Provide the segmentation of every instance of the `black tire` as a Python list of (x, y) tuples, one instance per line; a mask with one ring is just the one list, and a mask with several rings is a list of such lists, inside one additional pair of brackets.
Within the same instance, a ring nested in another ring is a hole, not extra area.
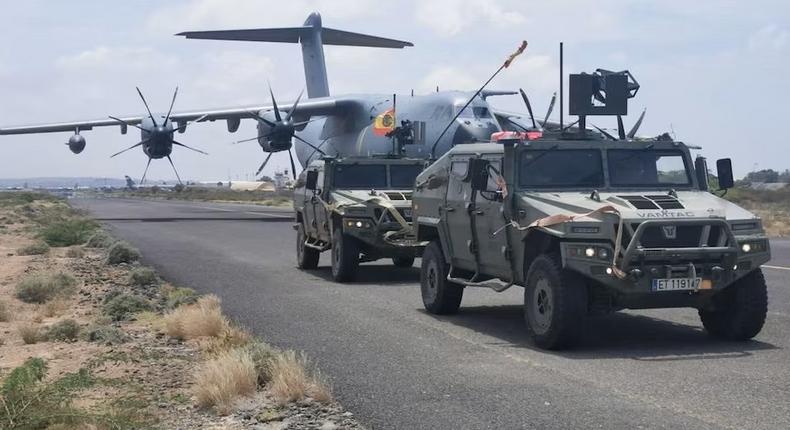
[(767, 286), (761, 269), (757, 269), (740, 279), (713, 298), (714, 302), (711, 310), (700, 309), (699, 314), (704, 327), (709, 334), (715, 337), (731, 340), (742, 341), (751, 339), (760, 332), (764, 324), (767, 312)]
[(306, 237), (303, 224), (299, 223), (297, 230), (297, 241), (296, 245), (297, 251), (297, 267), (304, 270), (309, 270), (316, 269), (318, 265), (320, 256), (320, 252), (316, 249), (310, 248), (305, 245)]
[(414, 257), (393, 257), (392, 259), (394, 266), (398, 267), (399, 268), (409, 268), (413, 266), (415, 259)]
[(527, 330), (536, 345), (543, 349), (556, 350), (573, 346), (580, 340), (587, 308), (587, 296), (586, 285), (580, 276), (560, 267), (555, 257), (542, 255), (536, 258), (529, 267), (526, 277), (526, 285), (524, 295), (524, 311)]
[(332, 238), (332, 248), (331, 252), (332, 262), (332, 275), (334, 280), (338, 282), (348, 282), (353, 281), (356, 277), (359, 265), (359, 245), (355, 238), (349, 236), (343, 233), (340, 228), (335, 228)]
[(426, 310), (433, 314), (450, 314), (457, 313), (463, 296), (463, 286), (447, 281), (449, 266), (446, 262), (439, 241), (434, 241), (429, 244), (425, 250), (422, 258), (421, 275), (421, 290), (423, 303)]

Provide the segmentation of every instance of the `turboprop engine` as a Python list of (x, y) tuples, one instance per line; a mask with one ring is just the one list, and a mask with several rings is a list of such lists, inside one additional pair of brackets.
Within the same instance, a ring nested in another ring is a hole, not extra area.
[(74, 154), (79, 154), (85, 149), (86, 143), (86, 139), (77, 132), (72, 136), (71, 136), (66, 144), (69, 148)]

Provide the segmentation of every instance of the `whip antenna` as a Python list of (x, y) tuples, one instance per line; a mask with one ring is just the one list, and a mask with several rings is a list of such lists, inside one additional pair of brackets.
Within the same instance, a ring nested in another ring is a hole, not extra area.
[(449, 122), (432, 146), (430, 159), (435, 160), (435, 150), (436, 146), (452, 125), (461, 114), (483, 90), (503, 69), (508, 68), (515, 58), (523, 53), (528, 45), (527, 41), (522, 41), (522, 42), (518, 49), (508, 57), (505, 61), (496, 71), (474, 94)]

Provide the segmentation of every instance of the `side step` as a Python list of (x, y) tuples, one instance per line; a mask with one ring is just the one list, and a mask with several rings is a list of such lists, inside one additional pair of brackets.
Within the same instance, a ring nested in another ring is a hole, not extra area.
[(480, 287), (489, 288), (497, 292), (502, 292), (508, 289), (515, 284), (512, 282), (506, 282), (496, 278), (480, 282), (474, 280), (479, 276), (477, 273), (470, 279), (458, 278), (453, 276), (454, 267), (451, 265), (448, 273), (447, 280), (451, 282), (470, 287)]
[(311, 240), (309, 237), (305, 242), (305, 246), (309, 248), (317, 250), (321, 252), (328, 250), (330, 248), (330, 244), (316, 239), (317, 240)]

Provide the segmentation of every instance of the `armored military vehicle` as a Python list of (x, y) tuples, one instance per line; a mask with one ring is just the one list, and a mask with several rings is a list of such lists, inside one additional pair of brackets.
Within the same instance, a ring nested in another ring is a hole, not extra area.
[[(706, 330), (713, 336), (741, 340), (752, 338), (762, 329), (767, 310), (766, 284), (759, 266), (770, 259), (769, 243), (758, 217), (708, 190), (708, 173), (704, 157), (692, 158), (689, 146), (666, 135), (648, 139), (628, 138), (620, 126), (620, 139), (603, 130), (597, 132), (584, 128), (495, 133), (493, 143), (457, 145), (418, 175), (412, 201), (417, 240), (429, 242), (422, 259), (421, 290), (425, 309), (436, 314), (454, 313), (459, 309), (465, 287), (480, 286), (502, 291), (514, 285), (524, 287), (524, 311), (527, 330), (536, 345), (549, 349), (569, 347), (579, 340), (585, 316), (627, 309), (696, 307)], [(717, 161), (719, 188), (725, 190), (733, 185), (730, 159)]]
[(414, 240), (411, 222), (411, 201), (412, 189), (416, 176), (423, 169), (425, 161), (397, 156), (349, 157), (341, 158), (325, 157), (310, 164), (296, 182), (294, 193), (294, 206), (296, 214), (298, 268), (313, 269), (317, 267), (321, 251), (331, 250), (332, 276), (338, 283), (354, 280), (360, 262), (374, 261), (383, 258), (390, 258), (397, 267), (411, 267), (416, 257), (421, 255), (424, 245)]

